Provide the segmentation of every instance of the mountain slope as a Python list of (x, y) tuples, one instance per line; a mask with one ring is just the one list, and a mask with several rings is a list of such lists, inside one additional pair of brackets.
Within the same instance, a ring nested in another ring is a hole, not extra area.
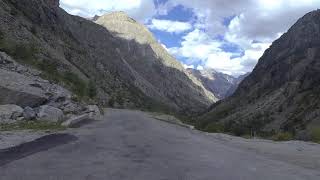
[(235, 79), (235, 80), (231, 87), (230, 86), (227, 92), (226, 91), (225, 97), (227, 97), (232, 96), (237, 89), (240, 83), (248, 76), (249, 76), (250, 73), (246, 73), (246, 74), (241, 75)]
[(236, 78), (232, 76), (218, 72), (213, 69), (195, 70), (197, 69), (187, 69), (188, 72), (193, 75), (200, 81), (201, 81), (205, 88), (214, 94), (217, 98), (222, 99), (223, 99), (233, 94), (233, 93), (241, 81), (243, 80), (245, 76), (244, 75), (239, 77), (240, 78)]
[(239, 135), (248, 133), (252, 130), (270, 133), (277, 131), (288, 131), (294, 133), (297, 137), (307, 133), (310, 128), (320, 125), (320, 59), (320, 9), (309, 13), (302, 18), (277, 40), (272, 45), (264, 54), (253, 71), (240, 85), (233, 96), (212, 106), (211, 110), (201, 117), (200, 127), (204, 128), (213, 123), (219, 122), (224, 124), (227, 131), (234, 131)]
[[(60, 8), (58, 0), (2, 0), (0, 4), (0, 49), (20, 60), (20, 63), (27, 64), (42, 70), (44, 75), (53, 81), (57, 81), (75, 91), (79, 91), (79, 85), (86, 86), (91, 85), (89, 89), (96, 89), (97, 93), (92, 98), (102, 105), (107, 106), (140, 108), (152, 110), (166, 110), (191, 113), (200, 111), (215, 101), (215, 97), (202, 86), (196, 79), (185, 72), (179, 63), (162, 49), (159, 54), (152, 47), (161, 45), (154, 42), (152, 46), (147, 43), (142, 43), (135, 39), (130, 39), (122, 37), (91, 21), (78, 17), (70, 15)], [(140, 36), (153, 36), (145, 30)], [(79, 96), (87, 96), (86, 92), (78, 92)]]

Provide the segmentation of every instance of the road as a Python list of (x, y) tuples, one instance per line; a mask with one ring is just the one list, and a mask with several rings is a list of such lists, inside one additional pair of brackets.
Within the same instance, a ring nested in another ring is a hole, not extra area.
[[(40, 141), (25, 145), (23, 149), (29, 153), (17, 149), (7, 153), (6, 157), (0, 156), (0, 180), (320, 180), (320, 171), (305, 168), (265, 156), (243, 149), (224, 144), (223, 141), (215, 140), (203, 133), (175, 125), (156, 120), (144, 113), (136, 111), (120, 110), (111, 110), (106, 113), (105, 120), (89, 124), (77, 129), (68, 130), (66, 134)], [(58, 137), (65, 137), (69, 139), (60, 141)], [(54, 146), (49, 146), (51, 141)]]

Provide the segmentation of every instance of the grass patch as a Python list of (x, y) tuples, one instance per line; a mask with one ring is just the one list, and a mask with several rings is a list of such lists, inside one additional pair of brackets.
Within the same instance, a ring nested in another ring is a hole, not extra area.
[(289, 141), (293, 139), (293, 135), (291, 133), (287, 132), (280, 132), (276, 134), (271, 137), (272, 140), (277, 141)]
[(45, 121), (21, 121), (21, 122), (9, 124), (0, 124), (0, 131), (5, 131), (24, 130), (32, 130), (39, 131), (48, 130), (52, 130), (59, 131), (67, 129), (60, 124), (60, 123), (49, 122)]
[(9, 39), (5, 37), (5, 36), (1, 31), (0, 33), (0, 50), (5, 52), (19, 62), (19, 63), (32, 65), (36, 65), (37, 61), (35, 61), (36, 57), (35, 57), (39, 50), (35, 44), (36, 43), (26, 43), (16, 42)]
[(50, 80), (56, 83), (61, 84), (73, 92), (77, 97), (73, 97), (79, 100), (83, 100), (89, 98), (93, 99), (94, 98), (95, 98), (97, 94), (96, 85), (91, 81), (88, 83), (80, 78), (78, 75), (72, 72), (66, 72), (62, 73), (58, 71), (58, 64), (54, 62), (40, 62), (35, 65), (39, 69), (43, 72), (42, 77), (43, 78), (49, 80)]
[(223, 124), (219, 123), (212, 123), (208, 124), (204, 130), (205, 131), (211, 133), (223, 133), (225, 131), (224, 126)]
[(311, 138), (313, 142), (320, 143), (320, 127), (315, 128), (311, 129)]

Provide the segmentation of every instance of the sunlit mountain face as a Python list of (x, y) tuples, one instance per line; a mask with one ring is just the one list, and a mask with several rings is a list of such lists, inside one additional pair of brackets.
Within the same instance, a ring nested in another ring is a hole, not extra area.
[(289, 0), (259, 0), (255, 1), (245, 0), (236, 1), (214, 0), (205, 0), (199, 1), (191, 0), (120, 0), (116, 1), (110, 0), (61, 0), (61, 7), (72, 14), (87, 17), (91, 17), (114, 11), (124, 11), (132, 17), (148, 26), (149, 28), (168, 51), (184, 64), (188, 68), (200, 69), (207, 68), (212, 68), (220, 72), (234, 76), (238, 76), (252, 71), (258, 60), (266, 49), (271, 45), (271, 42), (287, 31), (290, 26), (300, 17), (306, 13), (319, 7), (320, 5), (320, 0), (305, 0), (301, 1)]

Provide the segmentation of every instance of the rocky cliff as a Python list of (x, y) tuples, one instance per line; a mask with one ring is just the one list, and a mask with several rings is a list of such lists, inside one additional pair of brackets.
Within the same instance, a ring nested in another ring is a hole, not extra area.
[(266, 50), (253, 71), (240, 85), (233, 96), (212, 106), (211, 110), (201, 117), (200, 126), (202, 128), (208, 127), (211, 123), (223, 123), (226, 130), (236, 132), (238, 135), (248, 133), (252, 130), (268, 133), (280, 131), (288, 131), (299, 137), (306, 135), (309, 129), (320, 124), (320, 59), (320, 9), (307, 14), (291, 27), (288, 32), (282, 35), (279, 39), (274, 42), (270, 48)]
[(97, 18), (97, 24), (88, 20), (68, 14), (60, 8), (58, 0), (1, 0), (0, 5), (0, 50), (7, 53), (19, 63), (39, 70), (43, 78), (61, 85), (73, 92), (80, 99), (89, 99), (97, 102), (103, 106), (150, 109), (151, 110), (162, 110), (189, 113), (199, 112), (217, 100), (210, 92), (206, 90), (196, 78), (186, 72), (180, 64), (161, 47), (146, 28), (122, 13), (116, 13)]
[(214, 96), (221, 100), (232, 95), (240, 83), (248, 74), (243, 75), (238, 77), (238, 78), (219, 72), (218, 72), (213, 69), (195, 70), (197, 69), (187, 69), (188, 72), (194, 76), (202, 83), (205, 88), (214, 94)]

